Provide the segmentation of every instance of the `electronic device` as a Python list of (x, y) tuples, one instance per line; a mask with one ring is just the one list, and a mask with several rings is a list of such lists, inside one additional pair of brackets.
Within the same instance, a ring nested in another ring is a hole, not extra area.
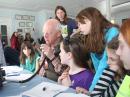
[(4, 79), (5, 73), (5, 69), (4, 71), (1, 67), (1, 63), (0, 66), (0, 87), (4, 86), (3, 85), (2, 83), (4, 82), (5, 78)]

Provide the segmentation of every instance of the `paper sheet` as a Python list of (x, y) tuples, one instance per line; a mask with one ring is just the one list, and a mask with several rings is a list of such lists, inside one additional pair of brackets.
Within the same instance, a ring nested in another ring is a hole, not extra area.
[(23, 69), (23, 68), (16, 66), (3, 66), (4, 67), (2, 67), (4, 71), (5, 69), (6, 74), (14, 73), (18, 73), (24, 70)]
[(15, 82), (19, 81), (24, 80), (30, 77), (31, 76), (33, 75), (29, 73), (22, 73), (23, 69), (23, 68), (16, 66), (3, 66), (4, 67), (2, 67), (4, 71), (5, 69), (6, 74), (5, 79), (9, 81), (17, 81)]
[(81, 94), (69, 93), (62, 93), (56, 96), (57, 97), (91, 97), (84, 94)]
[(8, 81), (12, 81), (16, 82), (27, 79), (28, 78), (32, 76), (32, 74), (18, 74), (20, 75), (7, 76), (5, 76), (5, 79)]
[[(55, 97), (53, 96), (60, 92), (63, 92), (69, 88), (64, 86), (63, 86), (52, 83), (46, 82), (44, 82), (35, 87), (30, 90), (23, 93), (23, 97), (25, 96), (34, 97)], [(47, 88), (43, 91), (43, 87)]]

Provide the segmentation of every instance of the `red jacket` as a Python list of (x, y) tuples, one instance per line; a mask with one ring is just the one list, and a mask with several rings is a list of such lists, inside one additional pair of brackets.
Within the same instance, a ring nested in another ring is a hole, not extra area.
[(11, 38), (11, 48), (18, 50), (19, 48), (18, 39), (19, 38), (15, 36)]

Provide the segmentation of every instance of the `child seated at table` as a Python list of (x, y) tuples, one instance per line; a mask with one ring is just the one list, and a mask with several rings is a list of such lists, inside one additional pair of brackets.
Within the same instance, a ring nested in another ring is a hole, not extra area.
[(29, 41), (24, 41), (21, 46), (20, 60), (20, 66), (27, 70), (31, 72), (35, 72), (36, 70), (36, 61), (39, 56), (38, 55), (35, 51), (32, 45)]
[(60, 55), (61, 63), (64, 64), (68, 65), (69, 69), (69, 71), (64, 71), (60, 77), (58, 79), (58, 83), (62, 85), (70, 87), (74, 89), (76, 89), (76, 87), (80, 87), (84, 88), (88, 90), (90, 86), (94, 76), (93, 72), (92, 72), (86, 68), (88, 67), (87, 60), (89, 60), (89, 55), (87, 54), (83, 44), (82, 44), (78, 38), (71, 37), (73, 38), (68, 39), (70, 38), (66, 38), (62, 41), (64, 42), (61, 42), (60, 47), (60, 51), (61, 49)]
[[(125, 71), (123, 67), (122, 62), (121, 62), (119, 57), (116, 53), (116, 51), (118, 47), (119, 43), (117, 35), (116, 37), (115, 37), (107, 44), (107, 48), (106, 48), (108, 56), (108, 60), (107, 62), (109, 65), (109, 67), (104, 69), (103, 73), (98, 81), (98, 82), (94, 88), (94, 90), (90, 93), (91, 97), (115, 97), (120, 85), (121, 85), (123, 79), (125, 74)], [(78, 92), (87, 93), (89, 92), (85, 91), (85, 89), (81, 88), (77, 88), (76, 91)]]

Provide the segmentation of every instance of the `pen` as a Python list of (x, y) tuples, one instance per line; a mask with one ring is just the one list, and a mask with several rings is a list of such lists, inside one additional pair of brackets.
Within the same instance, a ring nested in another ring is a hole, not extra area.
[(7, 78), (9, 76), (19, 76), (21, 74), (17, 72), (13, 72), (12, 73), (8, 73), (6, 74)]
[(64, 92), (65, 91), (61, 91), (59, 92), (52, 96), (55, 97)]

